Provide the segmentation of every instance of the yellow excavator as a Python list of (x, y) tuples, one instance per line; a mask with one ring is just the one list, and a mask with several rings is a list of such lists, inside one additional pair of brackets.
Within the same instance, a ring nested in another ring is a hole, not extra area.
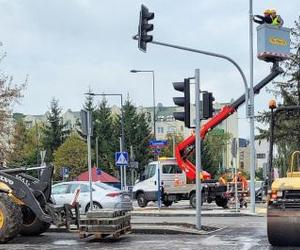
[[(19, 234), (26, 236), (31, 236), (38, 235), (44, 232), (53, 224), (57, 226), (66, 226), (68, 229), (72, 223), (78, 226), (79, 216), (78, 202), (74, 205), (68, 204), (60, 207), (53, 204), (51, 197), (51, 188), (53, 172), (53, 166), (42, 166), (44, 167), (28, 168), (23, 167), (17, 168), (8, 168), (0, 167), (0, 244), (5, 243), (14, 238)], [(28, 174), (35, 169), (41, 171), (40, 177), (36, 178)]]
[(286, 175), (286, 177), (278, 178), (274, 178), (274, 173), (272, 165), (275, 119), (276, 115), (282, 112), (299, 116), (300, 106), (282, 106), (276, 107), (276, 102), (273, 101), (268, 104), (271, 109), (270, 138), (269, 165), (269, 182), (270, 188), (268, 192), (267, 215), (267, 231), (269, 243), (274, 246), (300, 246), (300, 170), (295, 163), (296, 158), (299, 165), (300, 151), (296, 151), (292, 153), (291, 158), (290, 165)]

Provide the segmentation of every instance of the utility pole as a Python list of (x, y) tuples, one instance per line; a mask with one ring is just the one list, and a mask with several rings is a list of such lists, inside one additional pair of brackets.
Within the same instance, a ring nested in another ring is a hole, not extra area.
[(91, 211), (93, 210), (93, 206), (92, 189), (92, 175), (91, 158), (91, 124), (92, 120), (91, 117), (91, 113), (88, 109), (87, 112), (87, 135), (88, 153), (88, 167), (89, 179), (90, 197), (90, 205), (89, 210)]
[(256, 156), (255, 149), (255, 137), (254, 116), (254, 100), (253, 79), (253, 1), (249, 0), (249, 55), (250, 63), (249, 67), (250, 77), (249, 83), (250, 91), (249, 95), (250, 103), (249, 107), (250, 129), (250, 181), (250, 191), (251, 209), (251, 213), (255, 213), (255, 154)]
[(195, 69), (195, 92), (196, 112), (196, 227), (199, 231), (201, 228), (201, 199), (202, 201), (201, 193), (202, 189), (201, 188), (201, 147), (200, 126), (201, 119), (200, 112), (200, 73), (199, 69)]

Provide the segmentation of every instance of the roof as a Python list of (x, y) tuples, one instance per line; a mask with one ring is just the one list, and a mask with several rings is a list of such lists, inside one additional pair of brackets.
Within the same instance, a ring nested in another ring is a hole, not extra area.
[[(112, 176), (105, 172), (101, 170), (101, 174), (99, 176), (97, 173), (97, 169), (98, 168), (94, 167), (92, 169), (92, 181), (99, 181), (105, 183), (118, 183), (120, 182), (116, 177)], [(75, 179), (78, 181), (87, 181), (89, 180), (89, 176), (88, 171), (86, 171), (82, 173)]]

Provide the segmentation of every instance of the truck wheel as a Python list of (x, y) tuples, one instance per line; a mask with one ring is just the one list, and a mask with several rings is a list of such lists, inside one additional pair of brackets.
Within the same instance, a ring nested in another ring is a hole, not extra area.
[(217, 196), (215, 199), (215, 201), (216, 205), (220, 207), (227, 208), (228, 199), (226, 198), (220, 197), (222, 196)]
[(40, 220), (34, 213), (31, 209), (25, 206), (23, 208), (22, 206), (23, 222), (20, 228), (20, 232), (19, 233), (24, 236), (36, 236), (41, 234), (48, 230), (51, 224)]
[[(196, 192), (193, 192), (190, 196), (190, 205), (193, 207), (191, 208), (196, 208)], [(202, 201), (201, 200), (201, 205), (203, 205), (204, 198), (204, 194), (202, 193), (201, 197)]]
[(19, 232), (21, 224), (22, 224), (22, 217), (21, 208), (10, 199), (6, 193), (0, 193), (0, 243), (5, 243), (17, 236)]
[(171, 201), (170, 201), (166, 200), (168, 201), (163, 201), (164, 206), (167, 207), (171, 206), (173, 202)]
[(148, 202), (145, 197), (145, 194), (143, 193), (138, 193), (137, 198), (137, 200), (138, 206), (142, 208), (147, 206)]

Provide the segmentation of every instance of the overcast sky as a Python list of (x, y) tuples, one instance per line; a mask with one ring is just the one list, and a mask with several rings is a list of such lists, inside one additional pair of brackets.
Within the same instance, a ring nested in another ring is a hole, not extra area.
[[(51, 98), (56, 96), (64, 110), (68, 109), (77, 110), (81, 109), (85, 94), (90, 86), (95, 93), (119, 93), (128, 94), (136, 105), (152, 106), (152, 87), (151, 74), (131, 74), (130, 69), (148, 69), (155, 71), (156, 83), (156, 100), (166, 105), (173, 105), (172, 97), (177, 95), (172, 86), (172, 81), (181, 81), (184, 77), (193, 76), (195, 67), (201, 69), (201, 84), (204, 89), (212, 91), (217, 102), (227, 102), (240, 96), (244, 90), (241, 78), (234, 67), (225, 61), (193, 53), (185, 52), (149, 44), (147, 54), (138, 51), (137, 42), (130, 37), (136, 35), (140, 5), (144, 4), (155, 13), (153, 36), (155, 40), (226, 54), (238, 62), (248, 78), (249, 53), (248, 32), (248, 0), (154, 0), (148, 1), (122, 0), (0, 0), (0, 39), (4, 45), (0, 49), (8, 55), (1, 63), (1, 70), (13, 76), (15, 83), (23, 82), (28, 74), (29, 80), (21, 104), (16, 106), (14, 110), (28, 114), (41, 114), (48, 110)], [(254, 0), (254, 13), (262, 13), (265, 8), (275, 8), (283, 18), (287, 27), (291, 27), (300, 14), (300, 0)], [(255, 58), (254, 78), (256, 82), (269, 73), (270, 65)], [(256, 110), (261, 110), (266, 106), (269, 96), (263, 91), (256, 99)], [(241, 132), (247, 134), (247, 124), (244, 119), (244, 108), (239, 111)], [(109, 104), (118, 104), (118, 99), (109, 98)], [(256, 36), (254, 46), (256, 54)]]

